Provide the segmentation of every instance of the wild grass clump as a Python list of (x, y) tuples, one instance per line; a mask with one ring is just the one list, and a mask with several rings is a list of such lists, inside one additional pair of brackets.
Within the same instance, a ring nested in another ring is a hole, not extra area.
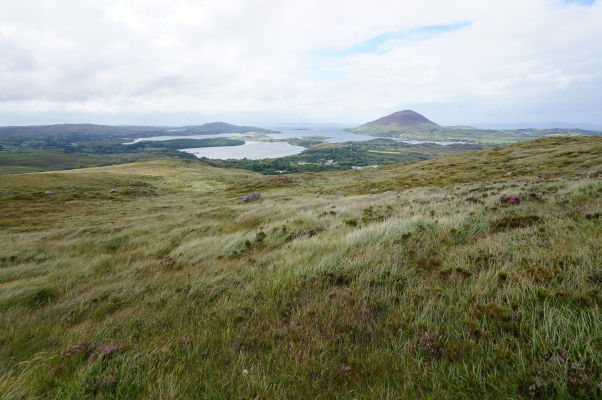
[(512, 229), (531, 227), (540, 221), (541, 217), (534, 215), (528, 215), (526, 216), (507, 216), (493, 221), (492, 230), (494, 232), (500, 232)]
[(35, 309), (51, 302), (59, 296), (59, 292), (54, 287), (44, 286), (27, 286), (25, 287), (21, 287), (10, 292), (1, 297), (0, 298), (0, 309), (16, 308), (21, 307), (28, 309)]

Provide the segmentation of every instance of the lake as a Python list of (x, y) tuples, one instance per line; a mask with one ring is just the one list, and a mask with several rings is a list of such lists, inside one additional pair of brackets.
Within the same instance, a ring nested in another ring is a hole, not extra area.
[(209, 147), (184, 149), (180, 150), (200, 157), (204, 157), (214, 159), (245, 159), (255, 160), (269, 158), (278, 158), (297, 154), (302, 152), (306, 148), (299, 146), (295, 146), (285, 142), (268, 142), (246, 141), (244, 145), (234, 146), (227, 146)]
[[(222, 146), (184, 149), (180, 150), (193, 154), (198, 157), (206, 157), (212, 159), (258, 159), (283, 157), (301, 153), (305, 148), (284, 142), (258, 142), (248, 140), (244, 145), (236, 146)], [(264, 134), (275, 139), (300, 138), (307, 136), (323, 136), (327, 142), (334, 143), (353, 141), (365, 141), (377, 138), (373, 136), (359, 135), (343, 130), (351, 126), (336, 124), (315, 124), (300, 123), (296, 124), (279, 124), (268, 126), (259, 123), (254, 125), (282, 132), (274, 134)], [(252, 134), (224, 133), (222, 134), (200, 135), (187, 135), (159, 136), (144, 138), (139, 138), (127, 144), (143, 141), (160, 141), (185, 138), (194, 139), (229, 137), (243, 138), (256, 136)], [(400, 142), (412, 144), (432, 143), (442, 145), (458, 144), (463, 142), (445, 142), (392, 139)]]

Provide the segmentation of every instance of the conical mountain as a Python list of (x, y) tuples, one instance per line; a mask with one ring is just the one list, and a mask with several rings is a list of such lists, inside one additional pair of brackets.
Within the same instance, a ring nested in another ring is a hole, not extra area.
[(412, 110), (402, 110), (362, 125), (356, 128), (352, 129), (352, 132), (370, 134), (396, 132), (406, 130), (420, 130), (436, 128), (440, 126), (422, 115)]
[(402, 110), (404, 111), (399, 111), (373, 121), (364, 125), (387, 125), (410, 126), (420, 126), (429, 125), (435, 127), (440, 125), (433, 122), (422, 115), (412, 110)]

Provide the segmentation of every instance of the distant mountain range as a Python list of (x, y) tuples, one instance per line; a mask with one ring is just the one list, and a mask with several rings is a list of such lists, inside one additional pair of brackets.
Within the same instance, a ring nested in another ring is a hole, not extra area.
[(77, 138), (92, 138), (96, 139), (100, 137), (106, 139), (111, 138), (115, 139), (132, 138), (137, 138), (142, 136), (157, 135), (204, 135), (226, 133), (246, 133), (250, 132), (261, 133), (276, 133), (276, 131), (252, 126), (240, 126), (222, 122), (213, 122), (200, 125), (176, 127), (164, 126), (121, 126), (86, 124), (65, 124), (30, 126), (14, 126), (0, 127), (0, 139), (7, 140), (22, 140), (27, 137), (33, 140), (50, 136), (60, 138), (69, 137), (77, 141)]
[(542, 129), (527, 128), (517, 129), (487, 129), (468, 126), (442, 126), (430, 120), (424, 116), (412, 110), (402, 110), (348, 130), (354, 133), (375, 136), (427, 141), (455, 141), (488, 144), (500, 144), (513, 143), (548, 136), (571, 136), (594, 135), (600, 134), (600, 132), (584, 130), (577, 128), (561, 127)]
[(558, 121), (534, 122), (510, 123), (482, 123), (468, 124), (472, 126), (442, 126), (430, 120), (424, 116), (412, 110), (403, 110), (385, 116), (352, 129), (355, 133), (362, 133), (362, 131), (367, 131), (380, 130), (390, 132), (396, 131), (402, 129), (417, 129), (424, 128), (428, 129), (437, 127), (444, 128), (465, 129), (469, 128), (474, 129), (510, 130), (525, 129), (565, 129), (591, 131), (593, 132), (602, 130), (602, 124), (580, 123), (573, 123)]

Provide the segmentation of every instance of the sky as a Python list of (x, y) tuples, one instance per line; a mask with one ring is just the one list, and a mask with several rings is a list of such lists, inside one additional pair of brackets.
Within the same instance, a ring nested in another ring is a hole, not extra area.
[(238, 123), (320, 122), (361, 123), (403, 109), (412, 109), (443, 125), (486, 125), (556, 121), (602, 125), (602, 0), (211, 0), (0, 0), (0, 125), (89, 122), (94, 123), (168, 125), (198, 124), (217, 120)]

